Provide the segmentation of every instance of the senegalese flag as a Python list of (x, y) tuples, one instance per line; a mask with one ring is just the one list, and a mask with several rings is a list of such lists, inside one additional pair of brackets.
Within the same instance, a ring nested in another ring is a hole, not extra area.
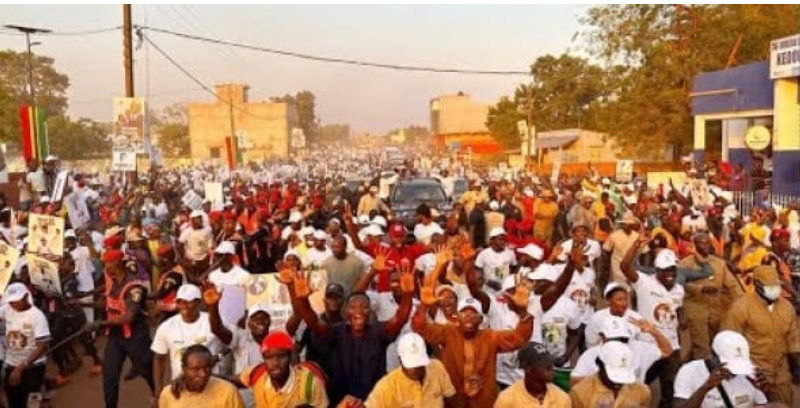
[(40, 161), (49, 155), (49, 142), (47, 133), (46, 116), (43, 110), (35, 107), (27, 106), (20, 107), (20, 119), (22, 135), (23, 154), (26, 162), (34, 158)]

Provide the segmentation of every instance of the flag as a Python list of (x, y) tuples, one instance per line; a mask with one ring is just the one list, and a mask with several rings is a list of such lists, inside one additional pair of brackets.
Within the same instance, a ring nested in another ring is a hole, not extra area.
[(234, 137), (225, 137), (226, 149), (226, 154), (229, 167), (232, 170), (236, 168), (236, 159), (237, 155), (236, 150), (237, 150), (236, 146), (237, 144)]
[(28, 106), (22, 106), (20, 109), (20, 119), (22, 135), (23, 155), (26, 161), (33, 159), (43, 160), (49, 153), (49, 142), (47, 132), (46, 117), (43, 111), (39, 108)]

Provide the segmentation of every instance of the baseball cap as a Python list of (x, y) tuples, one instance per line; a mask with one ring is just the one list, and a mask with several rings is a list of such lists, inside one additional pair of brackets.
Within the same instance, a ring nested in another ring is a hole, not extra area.
[(405, 226), (401, 224), (397, 223), (394, 223), (389, 229), (389, 233), (390, 237), (405, 237), (407, 233), (407, 230)]
[(603, 344), (600, 349), (599, 354), (599, 358), (604, 364), (606, 373), (609, 379), (615, 383), (620, 384), (631, 384), (636, 381), (636, 377), (633, 364), (633, 354), (630, 348), (626, 345), (620, 342), (615, 341), (611, 341)]
[(326, 232), (323, 230), (316, 230), (313, 235), (313, 238), (316, 240), (327, 240), (328, 237)]
[(497, 201), (491, 201), (489, 204), (490, 209), (494, 211), (498, 210), (500, 206), (498, 202), (497, 204)]
[(497, 237), (506, 235), (506, 234), (505, 230), (501, 227), (496, 227), (492, 228), (489, 234), (489, 238), (491, 239)]
[(177, 292), (176, 297), (177, 300), (191, 301), (199, 299), (202, 297), (200, 290), (196, 285), (190, 284), (185, 284), (180, 286)]
[(457, 311), (461, 312), (469, 308), (475, 310), (478, 314), (482, 315), (482, 306), (478, 300), (472, 297), (467, 297), (459, 301)]
[(603, 320), (601, 333), (605, 339), (617, 339), (622, 338), (629, 339), (633, 336), (627, 322), (623, 318), (616, 316), (608, 316)]
[(523, 247), (516, 250), (518, 253), (526, 255), (538, 261), (543, 260), (544, 252), (542, 248), (535, 244), (530, 243)]
[(368, 215), (360, 215), (362, 216), (358, 217), (358, 223), (364, 225), (370, 224), (370, 219)]
[(40, 200), (40, 203), (50, 203), (51, 201), (49, 196), (42, 196)]
[(456, 295), (457, 297), (457, 292), (454, 287), (448, 284), (442, 284), (437, 286), (435, 292), (435, 296), (437, 297), (441, 296), (442, 292), (449, 291)]
[(25, 285), (19, 282), (10, 284), (6, 289), (3, 298), (3, 302), (15, 302), (20, 300), (30, 293)]
[(190, 214), (190, 218), (203, 217), (203, 216), (205, 213), (201, 210), (193, 210)]
[(302, 221), (302, 214), (296, 211), (291, 213), (288, 221), (290, 222), (288, 223), (298, 223)]
[(58, 159), (58, 157), (54, 155), (49, 155), (45, 158), (45, 162), (53, 161), (57, 161)]
[(433, 223), (432, 222), (430, 229), (430, 234), (431, 236), (436, 235), (440, 235), (444, 234), (444, 231), (439, 224)]
[(629, 293), (629, 289), (628, 286), (623, 283), (617, 282), (613, 282), (609, 284), (608, 284), (604, 291), (604, 298), (608, 298), (613, 292), (620, 289), (626, 291), (626, 293)]
[(338, 283), (332, 282), (327, 285), (325, 291), (325, 296), (331, 295), (334, 294), (344, 298), (345, 294), (345, 290), (343, 286), (342, 285)]
[(69, 229), (64, 232), (64, 238), (76, 238), (76, 234), (74, 230), (75, 229)]
[(627, 212), (624, 216), (621, 222), (623, 224), (639, 224), (640, 222), (641, 221), (632, 214), (633, 213)]
[(375, 225), (371, 225), (361, 230), (368, 236), (382, 236), (385, 234), (384, 233), (379, 226)]
[(555, 282), (561, 274), (560, 270), (552, 265), (548, 264), (541, 264), (533, 271), (527, 274), (526, 278), (533, 281), (542, 280), (551, 282)]
[(293, 351), (294, 347), (292, 339), (286, 332), (280, 331), (273, 331), (263, 339), (261, 346), (261, 351), (262, 353), (273, 350), (282, 350)]
[(749, 345), (745, 337), (735, 331), (726, 330), (718, 333), (715, 337), (712, 343), (712, 349), (719, 358), (721, 363), (725, 364), (726, 369), (732, 374), (737, 375), (751, 375), (755, 369), (750, 359), (750, 354)]
[(672, 250), (668, 249), (663, 249), (658, 252), (655, 258), (654, 262), (654, 266), (659, 269), (666, 269), (673, 268), (677, 266), (677, 256)]
[(228, 254), (232, 255), (235, 254), (235, 247), (233, 243), (229, 241), (222, 241), (217, 247), (214, 252), (217, 254)]
[(125, 254), (121, 251), (116, 249), (112, 249), (104, 252), (102, 259), (103, 262), (117, 262), (123, 259)]
[(263, 303), (256, 303), (248, 309), (248, 316), (247, 314), (248, 319), (253, 317), (256, 313), (263, 312), (269, 315), (269, 309), (267, 305)]
[(778, 274), (777, 270), (773, 267), (768, 265), (762, 265), (755, 268), (753, 272), (753, 279), (759, 282), (765, 286), (772, 286), (781, 284)]
[(368, 223), (376, 225), (382, 228), (386, 228), (388, 224), (387, 223), (386, 219), (382, 216), (376, 216), (375, 218), (370, 221), (368, 221)]
[(547, 350), (545, 346), (539, 343), (533, 342), (528, 342), (521, 347), (517, 352), (517, 356), (519, 367), (523, 369), (530, 367), (546, 367), (554, 363), (554, 358)]
[(425, 343), (421, 336), (416, 333), (413, 332), (403, 335), (398, 341), (397, 349), (400, 361), (403, 367), (408, 369), (421, 367), (425, 367), (430, 363), (430, 359), (427, 353)]
[(298, 235), (304, 237), (311, 235), (313, 236), (315, 229), (312, 227), (308, 226), (306, 227), (305, 227), (300, 230)]

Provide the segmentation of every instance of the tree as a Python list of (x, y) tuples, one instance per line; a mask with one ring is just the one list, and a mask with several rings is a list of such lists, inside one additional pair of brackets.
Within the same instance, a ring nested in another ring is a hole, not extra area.
[(406, 144), (413, 145), (422, 144), (426, 144), (431, 142), (431, 134), (430, 129), (424, 126), (410, 125), (403, 129), (405, 133), (406, 139)]
[(111, 144), (107, 137), (109, 130), (106, 126), (86, 118), (81, 118), (76, 121), (65, 115), (50, 116), (47, 122), (49, 143), (51, 153), (64, 160), (74, 160), (110, 157)]
[(163, 109), (159, 112), (150, 114), (150, 125), (154, 132), (158, 136), (157, 145), (163, 153), (165, 157), (187, 157), (190, 153), (190, 144), (188, 122), (188, 116), (186, 105), (182, 104), (174, 104)]
[(318, 141), (325, 143), (346, 142), (350, 135), (351, 130), (349, 124), (327, 124), (320, 127), (319, 132), (319, 136)]
[[(7, 141), (19, 141), (21, 137), (19, 118), (19, 107), (30, 103), (28, 67), (28, 53), (18, 53), (8, 50), (0, 52), (0, 140)], [(34, 85), (36, 97), (36, 105), (43, 109), (46, 114), (50, 116), (64, 115), (67, 105), (66, 91), (70, 83), (67, 76), (58, 72), (54, 67), (54, 59), (34, 54), (33, 59)]]
[(603, 61), (615, 80), (611, 87), (613, 97), (604, 107), (598, 118), (599, 126), (629, 152), (644, 155), (671, 145), (684, 153), (691, 144), (693, 123), (691, 116), (690, 95), (694, 76), (701, 72), (723, 69), (733, 63), (740, 64), (766, 59), (769, 55), (769, 41), (795, 33), (800, 9), (799, 5), (606, 5), (591, 7), (581, 22), (588, 28), (582, 32), (588, 42), (588, 51), (595, 57)]
[(293, 96), (288, 94), (281, 97), (271, 97), (270, 100), (277, 103), (285, 103), (294, 107), (296, 113), (297, 123), (299, 128), (303, 129), (305, 135), (308, 141), (312, 142), (316, 142), (318, 138), (318, 122), (315, 107), (315, 96), (312, 92), (304, 90), (299, 92)]
[(518, 130), (517, 122), (521, 120), (526, 120), (526, 115), (520, 109), (518, 104), (514, 101), (507, 97), (502, 97), (498, 103), (494, 106), (489, 107), (486, 124), (492, 136), (500, 143), (508, 148), (514, 148), (519, 146), (521, 141)]

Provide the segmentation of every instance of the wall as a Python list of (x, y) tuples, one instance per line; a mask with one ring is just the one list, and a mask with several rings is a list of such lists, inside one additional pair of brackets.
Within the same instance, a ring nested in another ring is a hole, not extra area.
[(798, 100), (800, 89), (798, 89), (798, 78), (775, 79), (775, 111), (773, 129), (773, 163), (772, 186), (773, 191), (783, 194), (791, 194), (796, 195), (800, 194), (800, 104)]
[(545, 149), (542, 158), (542, 163), (552, 163), (563, 157), (562, 163), (573, 162), (614, 162), (621, 158), (616, 154), (615, 149), (611, 141), (603, 141), (603, 133), (582, 130), (578, 130), (579, 135), (578, 139), (564, 147), (560, 153), (558, 149)]

